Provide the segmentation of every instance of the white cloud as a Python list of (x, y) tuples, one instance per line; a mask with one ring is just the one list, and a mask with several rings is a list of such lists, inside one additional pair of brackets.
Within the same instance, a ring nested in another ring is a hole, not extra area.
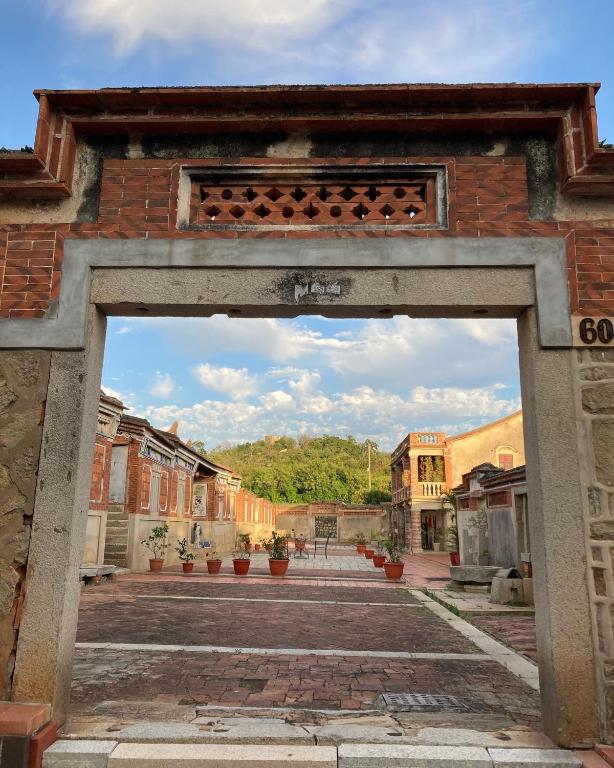
[(129, 411), (132, 408), (136, 399), (136, 393), (128, 393), (122, 392), (112, 387), (103, 384), (101, 387), (102, 391), (107, 395), (115, 398), (121, 401), (126, 407)]
[(235, 400), (243, 400), (254, 392), (256, 388), (256, 381), (255, 377), (251, 376), (247, 368), (242, 368), (238, 369), (227, 367), (218, 367), (205, 363), (197, 366), (194, 370), (196, 376), (201, 383), (208, 388), (225, 394)]
[(171, 4), (165, 0), (61, 0), (50, 0), (51, 7), (60, 11), (83, 32), (107, 32), (114, 40), (119, 53), (127, 53), (149, 37), (173, 43), (195, 40), (223, 41), (250, 47), (263, 47), (271, 35), (288, 42), (313, 35), (335, 19), (348, 3), (338, 0), (333, 3), (326, 0), (235, 0), (231, 3), (218, 0), (175, 0)]
[(300, 403), (284, 390), (274, 390), (259, 397), (257, 403), (206, 400), (184, 407), (170, 405), (159, 407), (149, 404), (141, 412), (155, 424), (165, 425), (180, 420), (183, 438), (203, 439), (211, 446), (228, 441), (233, 443), (260, 439), (267, 434), (351, 434), (360, 440), (373, 439), (384, 449), (392, 449), (410, 429), (436, 430), (453, 433), (472, 428), (515, 411), (521, 406), (516, 397), (505, 397), (506, 386), (495, 384), (487, 387), (471, 389), (453, 388), (428, 389), (419, 387), (413, 389), (405, 396), (363, 386), (327, 397), (316, 392), (311, 396), (317, 401), (326, 400), (325, 408), (313, 407), (308, 400)]
[(175, 388), (175, 384), (170, 374), (157, 371), (155, 375), (154, 382), (149, 392), (156, 397), (167, 398), (171, 395)]
[(291, 395), (281, 390), (274, 390), (262, 396), (260, 400), (265, 411), (285, 411), (295, 409), (295, 402)]
[[(120, 56), (133, 52), (138, 46), (155, 49), (161, 41), (171, 46), (175, 56), (189, 56), (192, 72), (204, 45), (214, 46), (245, 83), (245, 73), (264, 82), (395, 82), (490, 81), (516, 78), (544, 45), (545, 22), (536, 0), (441, 0), (416, 4), (401, 0), (235, 0), (228, 2), (214, 0), (104, 0), (47, 0), (48, 6), (66, 18), (80, 33), (107, 36)], [(210, 57), (201, 56), (209, 67)]]

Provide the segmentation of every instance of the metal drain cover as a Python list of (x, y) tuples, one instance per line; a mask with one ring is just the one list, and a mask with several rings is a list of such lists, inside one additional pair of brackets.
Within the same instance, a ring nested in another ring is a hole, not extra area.
[(389, 710), (397, 712), (463, 712), (472, 711), (469, 706), (453, 696), (445, 695), (422, 694), (416, 693), (384, 693), (382, 695), (386, 706)]

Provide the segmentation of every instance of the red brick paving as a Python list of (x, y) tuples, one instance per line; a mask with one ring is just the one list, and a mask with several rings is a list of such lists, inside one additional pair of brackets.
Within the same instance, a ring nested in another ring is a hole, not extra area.
[(415, 588), (431, 587), (434, 588), (443, 588), (450, 579), (449, 564), (450, 566), (449, 553), (426, 552), (421, 554), (406, 555), (402, 558), (405, 564), (404, 575), (404, 581)]
[(471, 623), (496, 638), (507, 646), (533, 660), (537, 662), (536, 632), (534, 616), (500, 615), (495, 616), (483, 615), (476, 615), (471, 618)]
[[(211, 653), (77, 648), (74, 671), (72, 718), (97, 713), (97, 707), (114, 706), (129, 715), (138, 702), (192, 706), (201, 705), (369, 709), (378, 706), (382, 692), (447, 693), (468, 701), (476, 711), (510, 724), (539, 724), (539, 696), (496, 662), (441, 659), (415, 660), (370, 657), (370, 651), (458, 652), (475, 653), (479, 649), (424, 607), (420, 607), (402, 584), (311, 578), (275, 581), (261, 577), (238, 578), (230, 576), (184, 578), (168, 575), (129, 575), (83, 591), (78, 634), (78, 641), (225, 646), (230, 647), (341, 649), (363, 652), (359, 656)], [(174, 600), (170, 597), (220, 597), (216, 600)], [(255, 602), (252, 597), (270, 600), (300, 600), (300, 603)], [(334, 600), (351, 605), (326, 605), (309, 600)], [(474, 727), (474, 720), (468, 714), (467, 725)], [(239, 596), (240, 602), (223, 599)]]
[(260, 656), (236, 654), (151, 652), (77, 649), (73, 676), (72, 715), (96, 714), (96, 703), (114, 700), (134, 701), (155, 700), (187, 705), (212, 704), (228, 706), (334, 708), (365, 710), (375, 707), (382, 692), (416, 692), (455, 695), (475, 707), (476, 711), (506, 716), (513, 723), (533, 725), (539, 722), (539, 696), (495, 662), (482, 662), (376, 659), (350, 657), (296, 656)]
[(177, 596), (224, 597), (297, 600), (313, 600), (317, 601), (330, 600), (359, 603), (370, 602), (416, 605), (420, 604), (407, 590), (398, 588), (387, 590), (381, 589), (379, 585), (367, 584), (357, 585), (353, 582), (351, 588), (343, 585), (325, 588), (294, 582), (275, 583), (271, 581), (264, 583), (256, 583), (252, 580), (222, 581), (182, 579), (172, 580), (154, 580), (141, 577), (137, 579), (124, 578), (120, 581), (111, 581), (84, 591), (83, 598), (104, 594), (149, 594)]
[[(126, 594), (89, 591), (82, 597), (77, 642), (114, 642), (119, 643), (205, 645), (240, 647), (321, 649), (338, 649), (364, 651), (385, 651), (479, 653), (479, 649), (447, 624), (420, 605), (395, 606), (327, 605), (308, 603), (276, 603), (170, 600), (165, 597), (145, 599), (141, 596), (131, 597), (128, 589)], [(331, 590), (326, 590), (323, 599), (333, 599)], [(279, 593), (282, 597), (285, 587), (279, 587)]]

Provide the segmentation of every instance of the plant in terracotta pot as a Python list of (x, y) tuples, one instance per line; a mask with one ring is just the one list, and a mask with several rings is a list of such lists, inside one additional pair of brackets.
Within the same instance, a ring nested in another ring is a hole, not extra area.
[(375, 552), (372, 559), (374, 566), (379, 568), (383, 567), (384, 563), (386, 559), (386, 555), (384, 547), (384, 540), (379, 539), (377, 542)]
[(176, 551), (182, 564), (183, 573), (187, 574), (192, 573), (194, 566), (194, 560), (196, 559), (196, 555), (190, 550), (187, 538), (184, 538), (177, 541)]
[(233, 566), (235, 575), (247, 575), (250, 565), (250, 552), (246, 550), (241, 546), (233, 551)]
[(217, 553), (213, 545), (205, 555), (208, 573), (213, 575), (219, 573), (222, 564), (222, 560), (217, 554)]
[(272, 530), (271, 538), (269, 541), (270, 547), (265, 547), (270, 554), (269, 563), (270, 572), (272, 576), (284, 576), (287, 571), (289, 563), (289, 559), (287, 556), (287, 537)]
[(450, 564), (454, 566), (460, 565), (459, 544), (459, 535), (456, 523), (448, 528), (447, 543), (447, 547), (450, 559)]
[(150, 569), (153, 572), (160, 572), (163, 566), (166, 551), (169, 545), (166, 540), (169, 530), (168, 524), (164, 523), (153, 528), (149, 536), (145, 539), (141, 540), (141, 544), (145, 547), (152, 553), (153, 557), (149, 559)]
[(459, 538), (457, 518), (456, 512), (457, 508), (457, 497), (453, 490), (442, 494), (441, 501), (444, 512), (449, 513), (450, 519), (450, 523), (447, 531), (446, 546), (450, 559), (450, 565), (455, 566), (460, 565), (459, 544)]
[(367, 542), (366, 538), (362, 532), (358, 532), (355, 537), (354, 541), (356, 545), (356, 550), (358, 554), (364, 554), (366, 549)]
[(393, 580), (397, 580), (401, 578), (404, 568), (404, 564), (401, 558), (401, 550), (393, 539), (387, 539), (383, 544), (387, 554), (387, 559), (383, 565), (387, 578)]

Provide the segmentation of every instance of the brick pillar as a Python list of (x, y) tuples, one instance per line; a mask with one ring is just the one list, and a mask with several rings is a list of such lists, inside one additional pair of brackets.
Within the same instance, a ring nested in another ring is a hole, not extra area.
[(409, 532), (410, 538), (411, 550), (413, 554), (422, 553), (421, 513), (419, 509), (410, 507), (410, 534)]

